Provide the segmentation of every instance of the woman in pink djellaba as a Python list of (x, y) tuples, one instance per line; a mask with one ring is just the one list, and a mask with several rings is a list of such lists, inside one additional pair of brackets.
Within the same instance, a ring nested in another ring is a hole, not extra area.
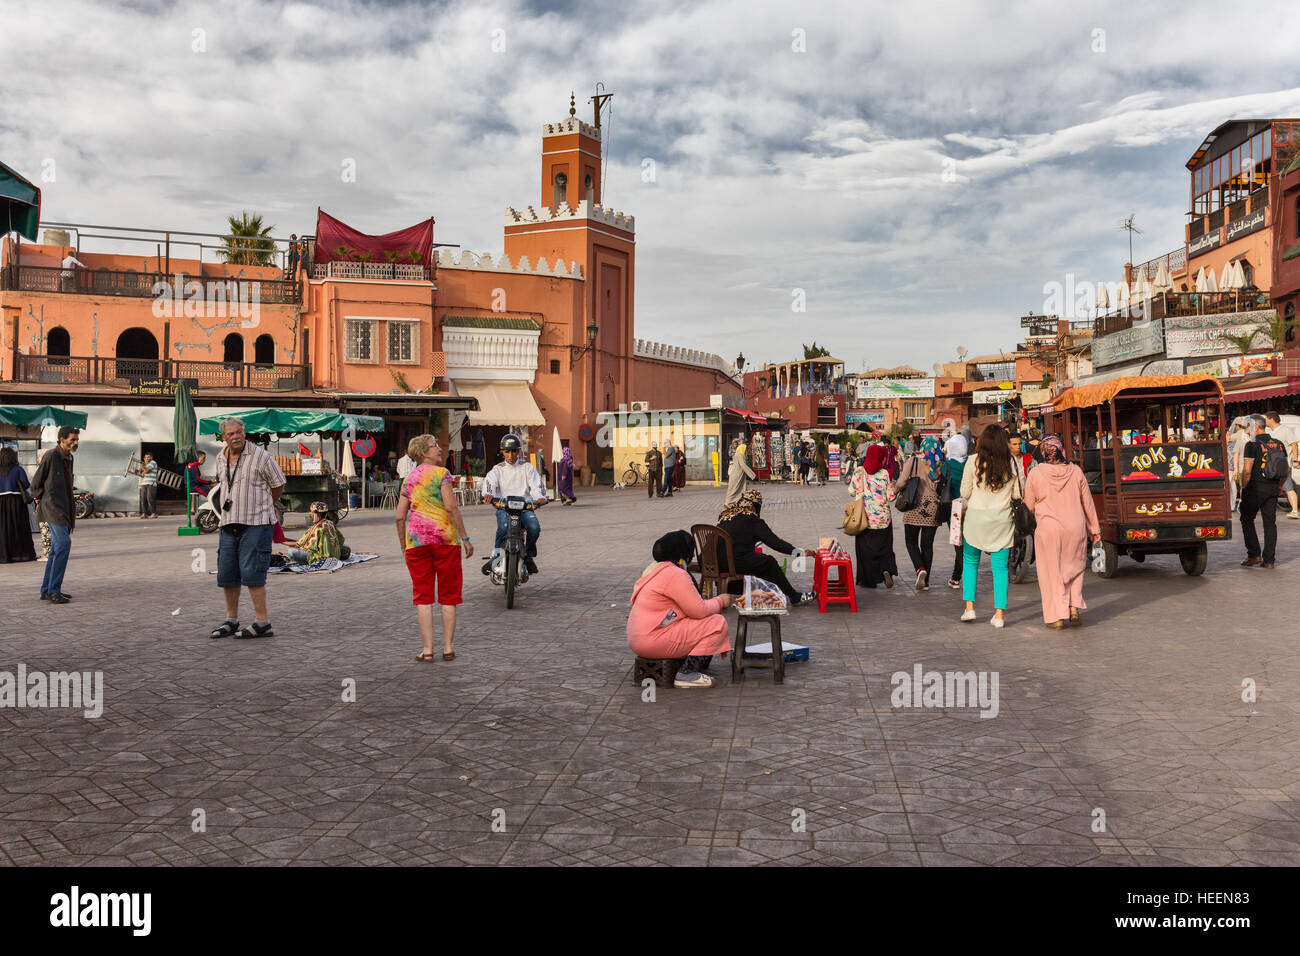
[(1049, 435), (1040, 442), (1043, 461), (1031, 470), (1026, 480), (1024, 498), (1037, 523), (1034, 540), (1036, 568), (1046, 626), (1054, 631), (1081, 624), (1080, 610), (1086, 607), (1081, 591), (1087, 557), (1086, 542), (1097, 543), (1100, 539), (1100, 528), (1091, 492), (1081, 469), (1065, 460), (1062, 438), (1058, 435)]

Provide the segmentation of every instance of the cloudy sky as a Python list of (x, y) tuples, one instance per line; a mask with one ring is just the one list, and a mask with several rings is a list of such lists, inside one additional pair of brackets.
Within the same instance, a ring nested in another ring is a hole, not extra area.
[[(572, 88), (589, 123), (588, 97), (597, 81), (613, 92), (605, 204), (637, 216), (636, 332), (641, 337), (763, 361), (787, 359), (813, 338), (856, 367), (951, 360), (959, 344), (976, 354), (1012, 348), (1020, 339), (1018, 315), (1043, 309), (1045, 282), (1118, 280), (1128, 248), (1119, 220), (1136, 212), (1135, 258), (1140, 262), (1180, 246), (1189, 196), (1185, 161), (1212, 128), (1230, 118), (1300, 116), (1294, 37), (1300, 36), (1300, 3), (1257, 1), (1232, 14), (1222, 3), (850, 2), (461, 3), (102, 0), (0, 0), (0, 23), (10, 38), (0, 96), (0, 159), (43, 185), (45, 219), (219, 232), (226, 214), (246, 208), (263, 213), (281, 236), (312, 231), (317, 205), (364, 231), (386, 232), (434, 215), (437, 240), (500, 254), (503, 207), (538, 204), (540, 124), (565, 117)], [(340, 170), (354, 160), (356, 182), (344, 182)], [(792, 311), (800, 289), (807, 311)]]

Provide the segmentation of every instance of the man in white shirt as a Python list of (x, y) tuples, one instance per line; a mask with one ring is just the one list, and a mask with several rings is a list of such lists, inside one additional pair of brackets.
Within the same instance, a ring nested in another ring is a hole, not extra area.
[[(1265, 413), (1268, 434), (1286, 446), (1289, 469), (1294, 469), (1300, 461), (1297, 445), (1299, 440), (1292, 427), (1281, 424), (1279, 413), (1270, 411)], [(1289, 472), (1287, 478), (1281, 483), (1281, 490), (1285, 492), (1290, 505), (1289, 519), (1300, 519), (1300, 512), (1296, 486)]]
[[(539, 508), (548, 502), (539, 473), (531, 464), (522, 458), (522, 442), (515, 434), (508, 434), (501, 440), (500, 447), (504, 460), (493, 467), (485, 478), (483, 496), (486, 504), (493, 505), (495, 500), (519, 496)], [(533, 510), (523, 512), (522, 518), (526, 539), (525, 566), (529, 574), (539, 573), (535, 560), (537, 553), (536, 542), (540, 532), (540, 524)], [(510, 521), (505, 510), (497, 508), (497, 530), (494, 547), (502, 549)], [(483, 568), (483, 574), (489, 574), (490, 555)]]
[(416, 463), (408, 454), (405, 454), (398, 460), (396, 468), (399, 478), (404, 482), (406, 478), (414, 468)]
[(70, 252), (62, 261), (61, 283), (63, 291), (73, 291), (75, 288), (75, 267), (80, 267), (85, 268), (85, 264), (79, 261), (72, 252)]

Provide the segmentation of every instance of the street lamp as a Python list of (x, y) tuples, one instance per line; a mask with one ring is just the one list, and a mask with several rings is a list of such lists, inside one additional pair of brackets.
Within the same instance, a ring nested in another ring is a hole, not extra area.
[(587, 345), (581, 348), (574, 346), (570, 346), (571, 354), (570, 369), (572, 370), (579, 359), (589, 351), (593, 351), (595, 342), (599, 332), (599, 328), (593, 319), (586, 327)]

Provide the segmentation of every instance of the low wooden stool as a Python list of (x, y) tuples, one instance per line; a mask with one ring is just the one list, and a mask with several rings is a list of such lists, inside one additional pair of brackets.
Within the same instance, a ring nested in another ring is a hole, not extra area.
[(684, 663), (684, 659), (648, 659), (637, 656), (635, 660), (634, 673), (634, 682), (639, 687), (646, 678), (652, 679), (658, 687), (665, 688), (674, 686), (674, 682), (677, 672)]
[(747, 636), (747, 627), (750, 621), (766, 623), (770, 626), (772, 650), (772, 667), (775, 684), (783, 684), (784, 676), (784, 652), (781, 639), (780, 618), (784, 615), (776, 614), (738, 614), (735, 645), (732, 652), (732, 676), (733, 682), (742, 680), (744, 675), (744, 658)]

